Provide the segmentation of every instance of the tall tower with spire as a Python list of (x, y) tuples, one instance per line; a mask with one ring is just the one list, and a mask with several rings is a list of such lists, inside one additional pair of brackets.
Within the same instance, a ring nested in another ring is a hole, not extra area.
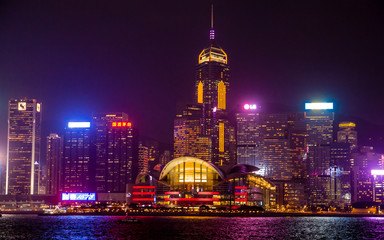
[(213, 22), (213, 5), (211, 5), (211, 27), (209, 35), (209, 45), (200, 52), (198, 59), (198, 64), (196, 70), (195, 95), (196, 102), (202, 105), (203, 116), (202, 117), (202, 134), (212, 139), (212, 157), (211, 162), (219, 166), (230, 164), (232, 159), (230, 152), (231, 148), (231, 140), (235, 141), (233, 136), (234, 130), (229, 123), (227, 109), (227, 95), (229, 88), (229, 78), (230, 72), (228, 64), (228, 58), (226, 52), (216, 43)]

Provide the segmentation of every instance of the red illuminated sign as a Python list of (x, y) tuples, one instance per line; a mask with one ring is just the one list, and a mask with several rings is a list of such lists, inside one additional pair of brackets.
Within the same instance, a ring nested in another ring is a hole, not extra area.
[(130, 122), (112, 122), (112, 127), (131, 127), (132, 125), (132, 123)]
[(243, 202), (247, 202), (247, 199), (235, 199), (235, 201)]
[(143, 201), (154, 201), (154, 198), (133, 198), (132, 201), (138, 202)]
[(156, 193), (154, 192), (134, 192), (131, 194), (136, 195), (153, 195)]
[(133, 189), (149, 189), (153, 188), (154, 190), (155, 186), (133, 186)]
[(247, 193), (235, 193), (235, 195), (247, 195)]

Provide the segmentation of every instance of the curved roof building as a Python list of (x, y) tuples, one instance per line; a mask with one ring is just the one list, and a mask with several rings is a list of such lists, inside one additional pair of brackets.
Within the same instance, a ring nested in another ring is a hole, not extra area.
[(136, 185), (132, 188), (134, 198), (130, 201), (142, 204), (153, 204), (171, 206), (196, 206), (200, 205), (225, 206), (247, 205), (256, 206), (261, 206), (267, 208), (274, 208), (275, 204), (275, 185), (267, 179), (251, 172), (257, 171), (259, 168), (250, 165), (238, 164), (226, 169), (221, 169), (210, 163), (200, 159), (192, 157), (181, 157), (172, 160), (159, 172), (155, 171), (139, 174), (136, 180)]

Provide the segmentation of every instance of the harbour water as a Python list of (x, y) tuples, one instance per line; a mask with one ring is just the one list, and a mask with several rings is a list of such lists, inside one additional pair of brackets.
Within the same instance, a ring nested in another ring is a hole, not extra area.
[(125, 217), (117, 216), (48, 216), (26, 215), (11, 215), (5, 214), (0, 219), (0, 239), (200, 239), (313, 239), (384, 239), (384, 218), (366, 217), (251, 217), (137, 217), (142, 223), (123, 223), (118, 221)]

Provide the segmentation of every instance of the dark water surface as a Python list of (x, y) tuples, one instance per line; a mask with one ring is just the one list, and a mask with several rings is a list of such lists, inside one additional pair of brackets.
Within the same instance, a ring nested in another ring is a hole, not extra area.
[(119, 223), (119, 220), (125, 217), (113, 216), (48, 216), (26, 215), (3, 215), (0, 219), (0, 239), (198, 239), (316, 239), (384, 239), (384, 218), (367, 217), (363, 218), (335, 217), (280, 217), (262, 218), (256, 217), (252, 218), (202, 217), (138, 217), (143, 223)]

